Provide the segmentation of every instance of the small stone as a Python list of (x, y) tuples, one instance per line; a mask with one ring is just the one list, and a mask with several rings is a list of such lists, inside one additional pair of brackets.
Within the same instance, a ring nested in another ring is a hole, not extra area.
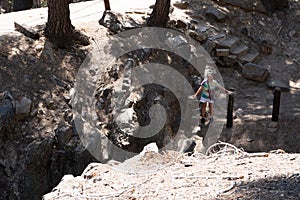
[(110, 11), (107, 11), (99, 21), (99, 24), (107, 28), (114, 33), (117, 33), (121, 31), (124, 31), (124, 27), (122, 25), (120, 21), (120, 19), (119, 15)]
[(288, 33), (288, 34), (290, 38), (293, 38), (295, 36), (296, 32), (297, 31), (293, 30)]
[(14, 98), (9, 91), (7, 91), (7, 90), (2, 93), (3, 94), (0, 93), (1, 94), (1, 98), (9, 100), (14, 100)]
[(243, 116), (244, 112), (244, 110), (240, 108), (238, 109), (234, 112), (234, 117), (233, 115), (234, 119), (241, 118)]
[(260, 20), (259, 21), (258, 23), (262, 26), (265, 27), (267, 25), (265, 23)]
[(259, 82), (265, 82), (269, 76), (270, 73), (268, 69), (262, 66), (251, 63), (248, 63), (242, 66), (242, 76), (246, 78), (247, 79)]
[(188, 29), (193, 30), (197, 29), (195, 28), (197, 27), (193, 24), (189, 23), (188, 25)]
[(48, 98), (47, 100), (46, 98), (46, 103), (45, 101), (47, 109), (54, 110), (56, 106), (55, 107), (55, 102), (52, 98)]
[(227, 14), (223, 11), (219, 9), (212, 7), (211, 7), (207, 9), (205, 13), (207, 16), (218, 22), (223, 22), (228, 18)]
[(66, 89), (70, 89), (70, 86), (65, 82), (61, 80), (57, 77), (54, 75), (51, 77), (51, 79), (53, 82), (55, 84)]
[(44, 46), (42, 45), (37, 45), (35, 48), (36, 51), (42, 51), (44, 48)]
[(15, 102), (16, 111), (16, 115), (27, 114), (29, 114), (31, 111), (32, 101), (29, 99), (25, 97), (22, 97), (21, 100)]
[(270, 122), (268, 126), (270, 128), (278, 128), (278, 122)]
[(143, 151), (139, 154), (142, 154), (148, 152), (159, 153), (159, 149), (156, 143), (154, 142), (149, 144), (145, 146), (144, 145)]
[(123, 16), (119, 16), (119, 20), (120, 20), (122, 26), (126, 29), (131, 29), (140, 28), (141, 26), (141, 25), (137, 23), (134, 19), (127, 15)]
[(187, 8), (189, 5), (189, 3), (185, 1), (183, 2), (178, 1), (174, 3), (173, 2), (173, 6), (174, 6), (180, 9), (187, 9)]
[(25, 83), (31, 82), (33, 80), (32, 76), (28, 75), (24, 75), (24, 79)]
[(271, 133), (273, 133), (277, 131), (278, 129), (278, 122), (272, 122), (270, 123), (269, 123), (268, 127), (268, 131)]
[(258, 52), (249, 52), (239, 58), (239, 60), (243, 63), (252, 63), (258, 58), (259, 54)]
[(235, 55), (230, 54), (229, 56), (223, 57), (223, 60), (226, 64), (226, 66), (233, 66), (237, 61), (237, 56)]
[(194, 30), (198, 33), (202, 33), (205, 32), (211, 28), (210, 26), (202, 26), (197, 28)]
[(297, 89), (300, 89), (300, 80), (295, 81), (295, 82), (291, 80), (290, 79), (289, 84), (290, 86)]
[[(134, 125), (134, 122), (136, 118), (136, 114), (133, 108), (125, 108), (127, 109), (122, 109), (121, 111), (116, 118), (116, 122), (118, 125), (120, 129), (131, 128), (132, 128), (132, 125)], [(133, 134), (133, 132), (131, 132), (127, 134)]]
[(57, 129), (56, 128), (55, 133), (56, 137), (59, 144), (63, 146), (69, 142), (71, 138), (73, 133), (72, 134), (72, 129), (69, 127), (61, 127)]
[(33, 109), (30, 114), (31, 118), (32, 117), (36, 115), (38, 110), (37, 109)]
[(199, 21), (194, 19), (191, 19), (190, 22), (191, 24), (198, 25), (199, 23)]
[(192, 152), (194, 149), (196, 145), (195, 141), (191, 139), (188, 139), (185, 135), (181, 135), (177, 142), (176, 141), (177, 145), (177, 148), (176, 146), (177, 151), (181, 153)]
[(230, 53), (236, 55), (238, 58), (245, 54), (248, 50), (248, 47), (245, 45), (241, 45), (243, 44), (239, 45), (234, 48), (230, 51)]
[(216, 46), (216, 43), (210, 40), (207, 40), (203, 45), (203, 46), (209, 54), (211, 54), (213, 50)]
[(201, 127), (199, 126), (195, 126), (192, 131), (192, 134), (196, 134), (201, 131)]
[(176, 24), (176, 28), (183, 28), (183, 29), (187, 28), (188, 24), (187, 26), (187, 23), (181, 20), (177, 20)]
[(249, 135), (249, 138), (248, 136), (246, 140), (248, 141), (246, 142), (252, 142), (253, 141), (253, 137), (252, 139)]
[(259, 42), (260, 46), (260, 51), (265, 54), (270, 55), (272, 53), (273, 49), (271, 43), (265, 40), (261, 40), (263, 41)]
[(198, 33), (194, 31), (189, 31), (189, 36), (197, 41), (201, 43), (206, 41), (208, 38), (208, 37), (207, 33)]
[(227, 48), (231, 50), (235, 48), (239, 41), (240, 40), (236, 37), (229, 37), (225, 39), (220, 41), (221, 42), (218, 42), (217, 46), (220, 48)]
[[(225, 40), (226, 36), (226, 34), (224, 33), (217, 33), (209, 36), (209, 40), (210, 40), (217, 42), (214, 40)], [(218, 46), (222, 48), (228, 48), (225, 46)]]
[(223, 56), (224, 57), (229, 56), (229, 49), (216, 49), (216, 52), (217, 56)]

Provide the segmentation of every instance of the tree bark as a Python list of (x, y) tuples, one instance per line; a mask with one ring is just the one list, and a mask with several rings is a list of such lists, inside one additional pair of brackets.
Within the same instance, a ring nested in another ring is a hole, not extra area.
[(41, 6), (41, 0), (33, 0), (33, 8), (40, 8)]
[(11, 1), (7, 0), (2, 0), (0, 1), (2, 9), (6, 10), (3, 12), (7, 13), (11, 12), (12, 8), (12, 4)]
[(69, 4), (69, 0), (48, 0), (48, 20), (46, 26), (46, 35), (50, 41), (54, 46), (54, 48), (69, 48), (72, 44), (72, 34), (73, 36), (75, 30), (72, 24), (71, 25), (70, 15)]
[(110, 4), (109, 0), (104, 0), (105, 10), (111, 10), (110, 5)]
[(156, 2), (150, 17), (147, 22), (147, 25), (151, 27), (166, 27), (167, 23), (169, 18), (168, 19), (170, 7), (170, 0), (156, 0)]
[(33, 7), (33, 0), (14, 0), (13, 3), (13, 11), (18, 11), (25, 10), (29, 9)]

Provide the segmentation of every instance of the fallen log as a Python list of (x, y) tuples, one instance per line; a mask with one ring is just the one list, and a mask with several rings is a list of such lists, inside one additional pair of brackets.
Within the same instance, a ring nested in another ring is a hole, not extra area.
[(30, 28), (25, 26), (26, 25), (21, 25), (15, 22), (14, 21), (15, 30), (25, 35), (26, 36), (35, 40), (38, 40), (40, 36), (36, 31)]

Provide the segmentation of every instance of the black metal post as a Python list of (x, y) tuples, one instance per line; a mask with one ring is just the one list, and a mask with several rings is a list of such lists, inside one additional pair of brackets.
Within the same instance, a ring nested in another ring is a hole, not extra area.
[[(234, 98), (234, 94), (232, 93), (230, 94), (229, 95), (228, 103), (227, 112), (227, 120), (226, 127), (228, 128), (232, 128), (233, 124), (233, 110)], [(233, 92), (235, 90), (229, 90)]]
[(272, 117), (272, 121), (277, 122), (278, 122), (280, 108), (280, 104), (281, 90), (280, 88), (276, 87), (274, 91), (274, 99), (273, 104)]

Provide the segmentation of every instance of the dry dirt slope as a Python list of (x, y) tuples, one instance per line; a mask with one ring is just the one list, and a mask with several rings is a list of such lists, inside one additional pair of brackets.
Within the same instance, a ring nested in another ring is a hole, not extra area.
[(178, 152), (165, 152), (161, 154), (149, 151), (137, 160), (133, 158), (122, 163), (112, 162), (110, 164), (92, 163), (87, 167), (81, 176), (75, 177), (66, 174), (58, 186), (54, 188), (52, 192), (44, 196), (44, 200), (63, 199), (206, 199), (244, 199), (272, 199), (276, 200), (287, 199), (299, 199), (300, 177), (300, 158), (299, 154), (275, 154), (281, 152), (249, 154), (228, 146), (226, 151), (222, 151), (206, 156), (196, 153), (191, 156), (176, 153)]

